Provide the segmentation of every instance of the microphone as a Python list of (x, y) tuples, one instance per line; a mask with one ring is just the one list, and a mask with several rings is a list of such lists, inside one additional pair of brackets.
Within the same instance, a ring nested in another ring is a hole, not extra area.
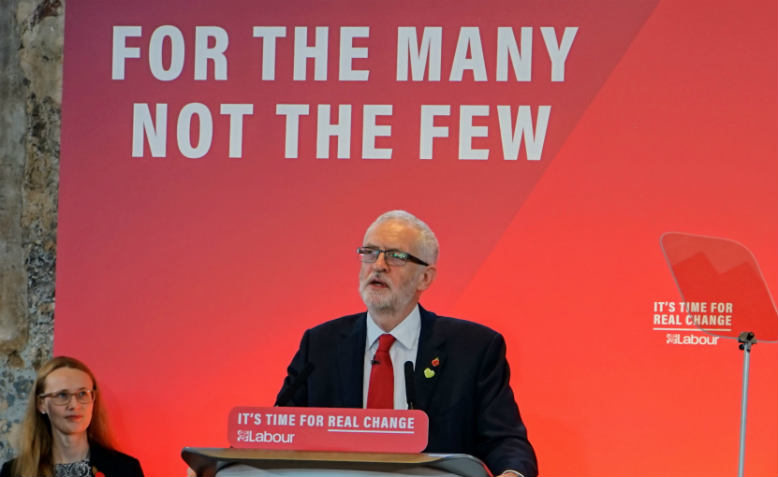
[(284, 388), (277, 398), (276, 401), (275, 406), (285, 406), (292, 398), (297, 391), (308, 378), (314, 370), (314, 365), (310, 362), (308, 362), (297, 376), (293, 378), (290, 385)]
[(408, 409), (415, 409), (415, 391), (414, 370), (414, 366), (412, 361), (406, 361), (404, 364), (404, 373), (405, 381), (406, 397), (408, 404)]

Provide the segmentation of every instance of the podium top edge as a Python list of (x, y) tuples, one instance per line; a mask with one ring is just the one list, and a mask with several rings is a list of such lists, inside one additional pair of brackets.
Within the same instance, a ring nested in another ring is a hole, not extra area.
[(405, 453), (340, 452), (326, 451), (271, 450), (263, 449), (211, 448), (185, 447), (182, 450), (182, 457), (188, 454), (194, 454), (219, 460), (252, 460), (271, 461), (288, 460), (322, 462), (373, 462), (411, 464), (427, 464), (454, 457), (474, 459), (466, 454)]

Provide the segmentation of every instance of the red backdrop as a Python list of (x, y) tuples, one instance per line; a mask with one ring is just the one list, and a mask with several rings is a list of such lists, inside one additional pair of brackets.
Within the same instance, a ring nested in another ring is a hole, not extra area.
[[(774, 0), (753, 2), (746, 8), (727, 2), (614, 1), (560, 2), (395, 2), (368, 6), (363, 2), (138, 2), (122, 5), (87, 0), (67, 4), (66, 21), (55, 352), (84, 358), (98, 375), (121, 449), (140, 458), (148, 475), (183, 473), (181, 446), (226, 446), (226, 418), (233, 405), (271, 405), (304, 328), (360, 309), (355, 251), (370, 220), (385, 210), (404, 207), (429, 222), (442, 243), (438, 280), (422, 300), (428, 309), (489, 324), (506, 335), (513, 385), (544, 475), (732, 475), (736, 470), (742, 354), (730, 341), (709, 345), (673, 345), (653, 323), (655, 302), (680, 301), (658, 243), (661, 233), (673, 230), (734, 238), (748, 246), (759, 260), (773, 297), (778, 283), (777, 10)], [(752, 357), (746, 472), (752, 476), (778, 473), (778, 350), (768, 343), (755, 345)], [(440, 34), (440, 80), (397, 80), (398, 32), (403, 26)], [(307, 27), (307, 44), (314, 44), (314, 27), (326, 27), (326, 80), (316, 80), (311, 59), (303, 79), (294, 80), (295, 27)], [(331, 123), (346, 125), (337, 105), (351, 105), (347, 159), (332, 138), (326, 153), (316, 151), (320, 105), (332, 105)], [(509, 26), (531, 75), (519, 82), (509, 61), (507, 81), (499, 80), (498, 28)], [(390, 105), (391, 113), (378, 117), (376, 148), (391, 149), (391, 159), (368, 159), (363, 152), (364, 105)], [(513, 138), (499, 118), (499, 107), (509, 107), (511, 128), (522, 105), (532, 114), (516, 160), (506, 160), (503, 141)], [(274, 79), (262, 79), (263, 41), (252, 34), (254, 26), (284, 26), (286, 36), (276, 39)], [(422, 159), (422, 108), (450, 106), (432, 125), (449, 130), (432, 141), (432, 159)], [(352, 41), (351, 70), (368, 72), (367, 80), (341, 80), (341, 27), (364, 27)], [(245, 104), (239, 155), (230, 158), (230, 116), (220, 113), (222, 104)], [(276, 108), (292, 104), (309, 106), (300, 119), (296, 159), (286, 141), (287, 120)], [(205, 79), (196, 79), (197, 61), (223, 41), (226, 78), (217, 80), (218, 61), (206, 61)], [(212, 119), (212, 141), (199, 159), (186, 152), (209, 131), (206, 115)], [(550, 59), (566, 33), (573, 36), (565, 59)], [(527, 140), (545, 138), (538, 158), (528, 157)], [(487, 152), (486, 160), (464, 159), (469, 148)], [(197, 46), (197, 31), (220, 33)], [(188, 105), (204, 113), (189, 126)], [(155, 116), (157, 103), (167, 105), (167, 121)], [(146, 136), (140, 128), (146, 106), (150, 113)], [(167, 136), (150, 146), (164, 122)], [(545, 133), (540, 111), (550, 105)], [(520, 34), (528, 27), (531, 46)]]

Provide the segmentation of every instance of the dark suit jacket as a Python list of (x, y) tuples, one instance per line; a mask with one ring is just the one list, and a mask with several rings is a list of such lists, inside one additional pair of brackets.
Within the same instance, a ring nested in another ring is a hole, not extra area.
[[(90, 464), (96, 469), (98, 473), (102, 473), (106, 477), (143, 477), (143, 473), (139, 461), (133, 457), (111, 449), (106, 448), (95, 443), (90, 443)], [(14, 459), (5, 463), (0, 471), (0, 477), (13, 477), (11, 472)]]
[[(481, 458), (495, 475), (509, 468), (521, 472), (527, 477), (534, 477), (537, 473), (536, 458), (509, 384), (509, 368), (505, 356), (505, 342), (500, 334), (482, 325), (467, 321), (438, 316), (420, 307), (421, 330), (415, 370), (416, 408), (427, 412), (430, 424), (428, 445), (425, 452), (466, 453)], [(363, 370), (366, 336), (366, 312), (334, 319), (304, 332), (299, 349), (288, 368), (288, 374), (279, 396), (293, 383), (295, 378), (310, 361), (314, 366), (313, 373), (285, 405), (320, 407), (363, 407)], [(428, 379), (424, 372), (428, 368), (436, 374)]]

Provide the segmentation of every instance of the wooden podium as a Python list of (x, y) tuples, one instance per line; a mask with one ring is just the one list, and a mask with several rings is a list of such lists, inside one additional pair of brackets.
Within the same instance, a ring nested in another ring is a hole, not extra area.
[(199, 448), (185, 447), (182, 451), (182, 458), (199, 477), (230, 476), (365, 476), (432, 476), (493, 477), (484, 463), (475, 457), (464, 454), (431, 454), (339, 452), (278, 450), (222, 448)]

